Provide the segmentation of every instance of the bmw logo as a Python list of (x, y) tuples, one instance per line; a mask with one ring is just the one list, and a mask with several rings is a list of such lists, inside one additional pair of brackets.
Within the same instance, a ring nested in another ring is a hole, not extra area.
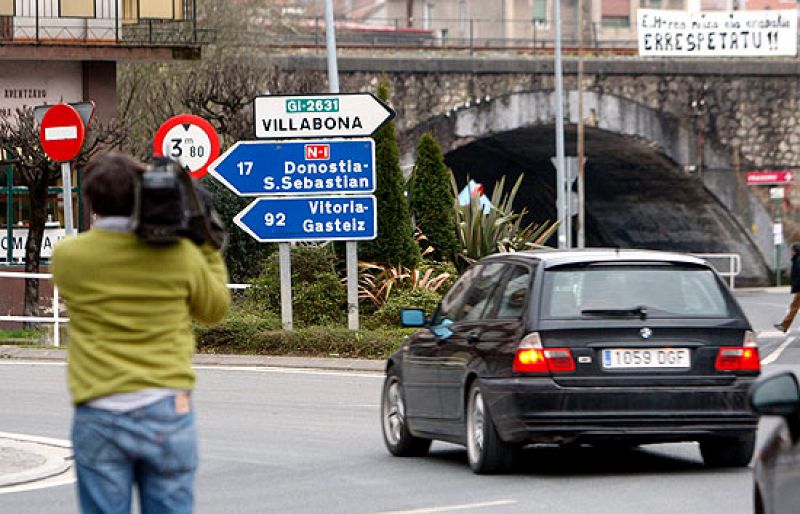
[(651, 329), (649, 328), (643, 328), (640, 330), (640, 334), (643, 339), (648, 339), (652, 337), (653, 333)]

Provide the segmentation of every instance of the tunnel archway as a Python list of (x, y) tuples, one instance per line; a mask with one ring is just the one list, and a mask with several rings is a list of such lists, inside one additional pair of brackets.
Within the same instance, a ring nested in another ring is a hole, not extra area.
[[(728, 174), (687, 174), (685, 165), (696, 161), (696, 141), (690, 128), (649, 107), (615, 96), (587, 93), (584, 99), (586, 126), (586, 168), (587, 246), (658, 249), (702, 253), (739, 253), (742, 257), (743, 270), (739, 283), (760, 283), (768, 279), (772, 245), (769, 214), (752, 195), (745, 199), (748, 212), (729, 204), (737, 199)], [(460, 184), (465, 183), (467, 176), (490, 186), (503, 174), (515, 180), (520, 172), (525, 172), (525, 179), (517, 197), (517, 208), (527, 207), (531, 221), (555, 219), (555, 171), (550, 158), (555, 154), (554, 131), (554, 94), (548, 90), (514, 94), (456, 110), (418, 127), (414, 132), (432, 131), (442, 144), (446, 162), (453, 170)], [(567, 94), (566, 155), (575, 155), (577, 108), (576, 92)], [(713, 170), (730, 170), (730, 164), (710, 144), (703, 149), (704, 162)], [(406, 144), (406, 160), (413, 149)], [(752, 231), (760, 223), (764, 230)]]

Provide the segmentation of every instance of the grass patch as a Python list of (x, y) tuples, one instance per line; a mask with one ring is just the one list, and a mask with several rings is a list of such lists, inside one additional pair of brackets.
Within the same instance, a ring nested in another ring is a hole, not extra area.
[(0, 329), (0, 340), (23, 340), (38, 341), (42, 336), (42, 332), (37, 329), (12, 329), (4, 330)]

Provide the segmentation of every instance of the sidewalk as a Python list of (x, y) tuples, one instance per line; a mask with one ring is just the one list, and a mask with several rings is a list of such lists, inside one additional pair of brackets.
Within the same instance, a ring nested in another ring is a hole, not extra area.
[[(382, 372), (385, 368), (385, 360), (304, 357), (246, 355), (196, 354), (193, 360), (194, 366), (217, 366), (230, 367), (243, 366), (299, 368), (304, 368), (337, 371), (372, 372)], [(14, 346), (0, 346), (0, 360), (6, 359), (38, 361), (66, 361), (66, 350), (45, 347), (41, 348), (22, 348)]]

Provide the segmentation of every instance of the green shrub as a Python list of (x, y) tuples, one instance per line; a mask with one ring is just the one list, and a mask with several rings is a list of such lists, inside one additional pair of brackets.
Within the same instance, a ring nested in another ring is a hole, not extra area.
[(446, 293), (459, 277), (459, 271), (453, 262), (439, 262), (429, 261), (425, 260), (419, 267), (422, 271), (432, 270), (432, 276), (441, 276), (446, 273), (449, 277), (435, 290), (442, 295)]
[[(316, 285), (322, 276), (329, 286), (335, 281), (338, 282), (338, 277), (335, 273), (337, 257), (328, 247), (310, 246), (298, 246), (291, 249), (292, 286), (295, 317), (306, 310), (306, 306), (303, 302), (307, 300), (313, 304), (308, 309), (313, 312), (307, 319), (303, 313), (299, 319), (303, 323), (306, 319), (315, 324), (319, 318), (315, 312), (319, 312), (324, 291)], [(263, 272), (252, 283), (252, 287), (247, 290), (248, 306), (258, 312), (280, 314), (280, 288), (279, 257), (277, 251), (265, 261)], [(325, 308), (337, 309), (338, 290), (342, 288), (340, 283), (330, 294), (331, 300)]]
[[(376, 239), (359, 244), (360, 259), (379, 264), (396, 266), (400, 265), (411, 268), (415, 267), (420, 259), (419, 247), (414, 239), (410, 213), (404, 190), (404, 178), (399, 162), (399, 150), (394, 122), (389, 122), (374, 135), (375, 144), (377, 181), (375, 195), (377, 202), (378, 233)], [(378, 88), (378, 97), (388, 102), (389, 94), (388, 82), (382, 81)]]
[(303, 325), (309, 326), (314, 325), (321, 325), (342, 324), (346, 322), (347, 303), (346, 288), (335, 273), (326, 272), (318, 275), (314, 282), (300, 282), (294, 290), (294, 305), (293, 309), (294, 319)]
[(410, 206), (418, 227), (424, 235), (425, 239), (432, 249), (431, 257), (438, 261), (453, 261), (459, 249), (454, 208), (455, 198), (450, 182), (450, 174), (445, 164), (443, 155), (438, 143), (430, 133), (425, 133), (419, 140), (414, 171), (410, 181)]
[(380, 327), (378, 326), (391, 327), (396, 327), (400, 326), (400, 313), (403, 308), (420, 308), (426, 311), (426, 315), (430, 315), (441, 300), (441, 293), (427, 289), (397, 290), (368, 321), (366, 326)]
[(386, 358), (400, 346), (405, 337), (414, 332), (414, 329), (388, 329), (351, 331), (343, 327), (315, 327), (301, 328), (293, 331), (273, 330), (228, 330), (227, 323), (215, 328), (198, 332), (198, 351), (204, 353), (221, 353), (331, 357), (369, 358), (378, 359)]
[(235, 344), (239, 341), (245, 340), (263, 331), (276, 330), (281, 328), (281, 319), (272, 313), (265, 313), (259, 314), (241, 309), (231, 309), (225, 320), (218, 324), (210, 326), (196, 324), (194, 328), (198, 341), (205, 339), (215, 341), (219, 344)]

